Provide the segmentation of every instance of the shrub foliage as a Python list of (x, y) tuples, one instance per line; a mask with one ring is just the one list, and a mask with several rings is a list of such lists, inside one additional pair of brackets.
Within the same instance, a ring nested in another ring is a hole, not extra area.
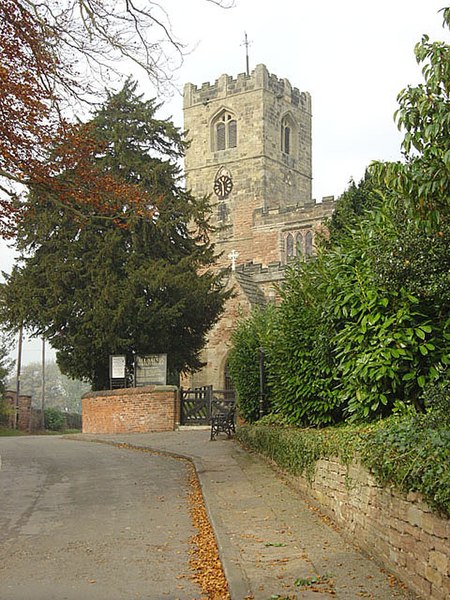
[(45, 420), (45, 426), (47, 430), (54, 431), (59, 431), (63, 430), (66, 426), (66, 420), (65, 413), (58, 409), (53, 407), (49, 407), (44, 410)]
[[(423, 68), (424, 84), (405, 89), (399, 95), (398, 125), (406, 133), (402, 145), (405, 163), (374, 163), (359, 186), (353, 183), (341, 198), (329, 225), (329, 239), (321, 243), (315, 261), (290, 263), (282, 292), (282, 303), (272, 323), (271, 334), (266, 339), (271, 407), (281, 421), (297, 425), (322, 426), (345, 420), (368, 421), (411, 410), (424, 414), (427, 408), (423, 392), (435, 383), (448, 381), (446, 371), (450, 357), (450, 137), (446, 134), (448, 127), (450, 45), (439, 42), (433, 43), (425, 35), (415, 49), (417, 61)], [(254, 370), (255, 355), (248, 353), (245, 358), (247, 371)], [(238, 388), (243, 375), (236, 364), (234, 371), (235, 383)], [(450, 26), (450, 7), (443, 10), (444, 26)], [(246, 403), (243, 387), (240, 402)], [(243, 344), (238, 335), (234, 343)]]
[(381, 485), (392, 485), (405, 493), (412, 491), (421, 493), (431, 508), (450, 517), (450, 472), (448, 468), (450, 461), (450, 430), (446, 425), (435, 426), (426, 414), (417, 416), (391, 417), (369, 425), (350, 425), (330, 427), (321, 430), (296, 428), (291, 426), (266, 424), (262, 421), (253, 425), (247, 424), (238, 428), (237, 436), (245, 446), (271, 459), (284, 470), (293, 475), (305, 477), (311, 481), (314, 477), (316, 463), (320, 458), (337, 457), (345, 464), (357, 459), (370, 471)]
[[(268, 353), (275, 317), (274, 307), (270, 305), (265, 309), (255, 310), (248, 319), (242, 319), (233, 333), (232, 341), (233, 345), (228, 358), (229, 369), (237, 394), (238, 405), (240, 414), (247, 422), (255, 422), (260, 416), (261, 391), (260, 386), (260, 367), (261, 351), (265, 352), (264, 357), (266, 377), (270, 368), (270, 362)], [(270, 409), (270, 398), (266, 398), (265, 408)]]

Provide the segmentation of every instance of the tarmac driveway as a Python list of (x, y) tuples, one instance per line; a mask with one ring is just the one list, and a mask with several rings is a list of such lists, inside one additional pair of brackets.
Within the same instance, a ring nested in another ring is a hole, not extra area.
[(37, 436), (0, 438), (0, 596), (2, 600), (129, 600), (137, 599), (156, 600), (190, 600), (201, 597), (200, 589), (189, 578), (189, 540), (194, 533), (187, 506), (187, 469), (183, 462), (169, 457), (125, 451), (109, 445), (69, 440), (58, 437)]

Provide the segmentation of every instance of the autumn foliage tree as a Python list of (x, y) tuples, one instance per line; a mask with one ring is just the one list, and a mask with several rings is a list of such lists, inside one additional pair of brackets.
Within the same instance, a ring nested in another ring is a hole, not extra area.
[(54, 111), (54, 93), (46, 83), (43, 73), (54, 71), (56, 65), (54, 58), (45, 45), (38, 27), (28, 12), (24, 10), (13, 0), (5, 0), (0, 5), (0, 37), (2, 61), (0, 67), (0, 169), (1, 183), (0, 216), (3, 233), (10, 230), (19, 207), (14, 201), (18, 188), (11, 184), (21, 184), (29, 181), (31, 177), (36, 181), (42, 179), (45, 169), (45, 152), (51, 140), (59, 136), (59, 122)]
[[(161, 4), (116, 0), (1, 0), (0, 5), (0, 187), (0, 237), (13, 236), (22, 208), (21, 198), (24, 190), (37, 189), (53, 196), (56, 201), (70, 208), (75, 195), (78, 203), (91, 206), (95, 214), (115, 217), (122, 197), (144, 209), (149, 206), (149, 198), (139, 186), (119, 182), (107, 174), (99, 175), (92, 167), (91, 157), (100, 149), (85, 127), (73, 124), (74, 102), (94, 103), (104, 99), (105, 82), (119, 79), (124, 59), (136, 65), (146, 73), (153, 84), (160, 84), (170, 79), (173, 57), (182, 60), (183, 46), (171, 33), (168, 16)], [(72, 170), (74, 177), (63, 185), (57, 175)], [(59, 141), (58, 153), (48, 154), (55, 141)], [(207, 0), (223, 6), (221, 1)]]
[[(47, 28), (21, 3), (14, 0), (5, 0), (0, 5), (0, 38), (2, 57), (0, 68), (0, 233), (6, 236), (12, 235), (24, 207), (18, 196), (24, 187), (53, 195), (55, 201), (70, 206), (76, 204), (87, 204), (96, 213), (111, 216), (124, 198), (133, 203), (148, 204), (148, 198), (137, 186), (126, 184), (106, 174), (99, 173), (93, 166), (92, 157), (102, 147), (90, 135), (86, 127), (81, 125), (71, 125), (61, 117), (61, 98), (57, 89), (70, 85), (69, 73), (61, 70), (58, 54), (52, 48), (51, 40), (58, 41), (51, 29)], [(72, 173), (72, 178), (63, 180), (58, 175), (63, 171)], [(55, 148), (55, 139), (60, 141), (56, 151), (50, 152), (49, 148)]]

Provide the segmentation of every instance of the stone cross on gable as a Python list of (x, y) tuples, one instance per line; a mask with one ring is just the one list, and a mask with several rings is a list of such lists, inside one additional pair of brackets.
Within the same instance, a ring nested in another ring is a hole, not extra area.
[(237, 258), (239, 257), (239, 253), (235, 250), (232, 250), (228, 255), (228, 257), (231, 261), (231, 267), (232, 271), (235, 271), (236, 263)]

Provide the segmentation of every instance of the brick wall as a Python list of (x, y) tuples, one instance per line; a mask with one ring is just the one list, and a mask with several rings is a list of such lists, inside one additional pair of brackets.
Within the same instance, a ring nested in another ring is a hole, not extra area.
[[(19, 399), (17, 409), (17, 428), (22, 431), (28, 431), (31, 427), (30, 418), (31, 420), (31, 409), (32, 397), (28, 395), (19, 395)], [(16, 391), (6, 390), (4, 395), (6, 402), (11, 406), (11, 414), (9, 418), (9, 427), (14, 427), (14, 418)]]
[(83, 433), (136, 433), (172, 431), (179, 421), (179, 410), (178, 391), (175, 386), (150, 386), (146, 387), (90, 392), (84, 395), (82, 399), (82, 427)]
[(347, 467), (332, 459), (319, 461), (316, 467), (315, 477), (312, 483), (303, 478), (295, 478), (295, 484), (303, 493), (320, 503), (321, 507), (337, 524), (342, 525), (343, 533), (355, 540), (363, 549), (396, 575), (414, 592), (424, 599), (445, 600), (450, 598), (450, 520), (441, 518), (430, 510), (419, 494), (411, 493), (406, 497), (394, 490), (380, 487), (366, 470), (357, 463)]

